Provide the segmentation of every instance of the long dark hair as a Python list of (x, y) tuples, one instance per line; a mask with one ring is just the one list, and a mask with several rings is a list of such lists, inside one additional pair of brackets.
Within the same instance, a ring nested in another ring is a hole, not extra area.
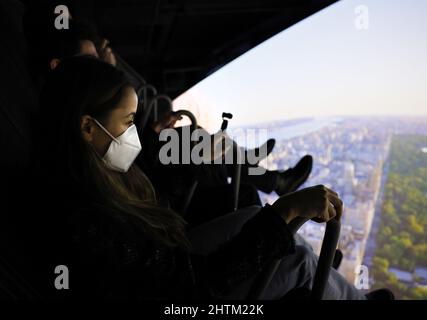
[[(75, 57), (63, 60), (50, 76), (41, 94), (38, 127), (38, 142), (37, 155), (39, 172), (43, 172), (47, 177), (39, 177), (49, 184), (50, 192), (63, 201), (70, 203), (81, 197), (105, 206), (121, 217), (125, 217), (150, 236), (168, 246), (187, 246), (188, 243), (184, 233), (185, 223), (179, 215), (169, 210), (157, 206), (155, 192), (149, 180), (136, 165), (132, 165), (127, 173), (120, 173), (108, 169), (93, 147), (82, 138), (80, 128), (80, 120), (83, 115), (89, 115), (103, 122), (117, 106), (123, 94), (123, 90), (129, 83), (124, 73), (108, 64), (89, 57)], [(62, 193), (62, 189), (67, 190), (66, 194)]]

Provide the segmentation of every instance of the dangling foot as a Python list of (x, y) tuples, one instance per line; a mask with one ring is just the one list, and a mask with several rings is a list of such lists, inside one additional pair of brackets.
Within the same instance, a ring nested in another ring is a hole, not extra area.
[(296, 166), (278, 174), (278, 179), (277, 186), (275, 192), (280, 196), (292, 192), (296, 191), (308, 178), (311, 172), (313, 163), (313, 159), (311, 155), (305, 155), (296, 165)]
[(393, 294), (391, 290), (384, 288), (382, 289), (380, 289), (372, 291), (366, 294), (365, 296), (367, 300), (395, 300), (394, 294)]
[(275, 139), (268, 139), (262, 146), (252, 149), (250, 149), (246, 150), (246, 159), (255, 159), (259, 157), (260, 157), (260, 150), (266, 149), (266, 154), (261, 155), (262, 157), (260, 160), (266, 157), (271, 153), (274, 148), (276, 141)]

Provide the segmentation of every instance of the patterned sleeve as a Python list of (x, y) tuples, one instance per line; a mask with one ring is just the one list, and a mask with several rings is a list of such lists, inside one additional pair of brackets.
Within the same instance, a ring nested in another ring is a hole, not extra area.
[(295, 244), (293, 236), (284, 220), (267, 205), (254, 217), (245, 223), (241, 231), (229, 241), (222, 245), (214, 252), (206, 256), (193, 256), (192, 259), (197, 279), (210, 291), (211, 295), (219, 297), (227, 292), (241, 282), (250, 278), (260, 272), (265, 265), (275, 259), (280, 259), (295, 252)]

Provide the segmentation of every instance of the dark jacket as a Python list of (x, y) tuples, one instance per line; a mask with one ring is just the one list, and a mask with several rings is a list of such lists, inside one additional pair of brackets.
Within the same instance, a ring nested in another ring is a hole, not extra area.
[(61, 263), (69, 265), (71, 296), (84, 297), (131, 298), (140, 299), (173, 299), (218, 298), (229, 292), (239, 283), (254, 276), (272, 259), (283, 257), (294, 252), (294, 240), (286, 224), (281, 217), (267, 206), (243, 226), (241, 232), (214, 252), (205, 256), (191, 254), (191, 251), (177, 248), (168, 248), (158, 244), (136, 229), (128, 219), (114, 214), (106, 207), (92, 204), (76, 210), (69, 216), (66, 234), (62, 233), (62, 238), (66, 243), (67, 251), (63, 251)]

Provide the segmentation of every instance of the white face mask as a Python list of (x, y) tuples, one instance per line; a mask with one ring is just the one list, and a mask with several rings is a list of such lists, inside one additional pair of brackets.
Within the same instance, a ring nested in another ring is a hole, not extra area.
[(96, 124), (107, 134), (112, 138), (112, 141), (105, 155), (104, 154), (103, 160), (110, 169), (121, 172), (127, 172), (130, 167), (140, 152), (141, 150), (141, 146), (136, 127), (135, 125), (130, 126), (124, 133), (117, 137), (115, 137), (107, 130), (95, 119), (93, 119)]

